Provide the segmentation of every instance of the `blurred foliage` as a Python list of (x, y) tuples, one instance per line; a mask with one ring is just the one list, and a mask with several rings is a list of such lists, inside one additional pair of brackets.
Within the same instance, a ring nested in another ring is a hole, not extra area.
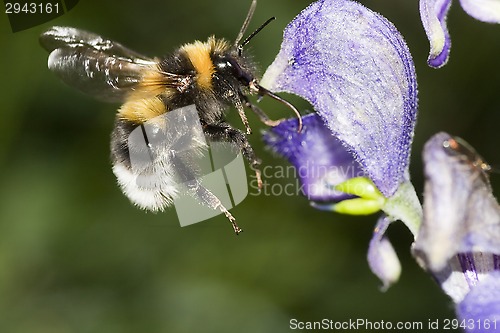
[[(113, 1), (103, 2), (82, 0), (71, 12), (44, 25), (13, 34), (4, 14), (0, 20), (1, 107), (0, 142), (0, 332), (44, 333), (79, 332), (288, 332), (290, 318), (307, 321), (327, 318), (338, 321), (361, 318), (376, 321), (426, 321), (430, 319), (455, 317), (451, 303), (429, 276), (416, 265), (409, 252), (411, 237), (402, 224), (395, 224), (388, 233), (402, 260), (403, 272), (400, 282), (384, 293), (379, 291), (380, 283), (370, 271), (366, 261), (366, 249), (377, 217), (353, 218), (313, 210), (302, 196), (252, 195), (232, 211), (246, 232), (236, 238), (225, 218), (221, 216), (186, 228), (179, 227), (174, 209), (162, 214), (145, 213), (133, 207), (116, 186), (109, 162), (109, 135), (117, 105), (101, 103), (64, 85), (47, 68), (47, 54), (38, 44), (38, 35), (52, 25), (69, 25), (97, 32), (147, 55), (162, 56), (183, 43), (215, 34), (232, 40), (237, 34), (250, 2), (228, 0), (167, 2)], [(388, 17), (404, 35), (415, 59), (419, 82), (420, 111), (414, 144), (411, 171), (418, 192), (423, 190), (421, 152), (424, 142), (434, 133), (444, 130), (467, 139), (493, 165), (500, 164), (500, 155), (496, 154), (498, 141), (500, 68), (498, 61), (500, 27), (479, 22), (467, 16), (457, 3), (450, 12), (449, 23), (453, 44), (450, 63), (440, 71), (426, 67), (428, 43), (420, 23), (417, 1), (365, 0), (364, 4)], [(274, 15), (279, 19), (252, 41), (251, 50), (263, 69), (272, 61), (279, 48), (283, 27), (311, 1), (261, 0), (250, 29)], [(286, 165), (263, 148), (258, 133), (263, 127), (255, 117), (249, 116), (255, 132), (250, 139), (266, 166)], [(287, 116), (289, 111), (273, 101), (265, 100), (260, 105), (276, 118)], [(234, 112), (229, 121), (239, 126), (240, 122)], [(294, 181), (289, 179), (266, 179), (273, 183)], [(302, 101), (292, 99), (302, 109), (309, 107)], [(498, 192), (498, 176), (493, 175), (493, 183)]]

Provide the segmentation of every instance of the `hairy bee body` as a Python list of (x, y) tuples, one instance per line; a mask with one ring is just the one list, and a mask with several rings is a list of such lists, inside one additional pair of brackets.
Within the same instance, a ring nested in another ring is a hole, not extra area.
[[(149, 170), (157, 174), (161, 172), (164, 177), (158, 177), (158, 184), (153, 191), (137, 186), (137, 175), (131, 169), (129, 148), (127, 141), (132, 130), (141, 124), (170, 111), (190, 105), (195, 105), (206, 136), (209, 140), (220, 141), (237, 141), (244, 154), (255, 166), (259, 163), (241, 130), (230, 127), (224, 120), (225, 114), (231, 105), (243, 105), (247, 89), (235, 75), (235, 71), (243, 71), (249, 77), (253, 78), (253, 67), (247, 59), (237, 55), (237, 51), (224, 40), (210, 37), (207, 42), (196, 41), (182, 46), (170, 55), (159, 61), (151, 68), (145, 69), (135, 91), (130, 94), (118, 111), (111, 141), (111, 154), (114, 172), (122, 189), (133, 202), (142, 208), (154, 211), (162, 210), (171, 204), (177, 193), (175, 189), (176, 182), (168, 174), (174, 173), (157, 170)], [(171, 167), (167, 160), (163, 160), (161, 164), (163, 169)], [(178, 83), (172, 84), (172, 77), (179, 77)]]
[[(187, 180), (190, 192), (202, 204), (222, 212), (229, 218), (236, 233), (240, 231), (231, 215), (217, 197), (196, 180), (196, 166), (189, 161), (175, 162), (176, 146), (167, 144), (155, 146), (150, 143), (158, 138), (174, 135), (182, 130), (193, 135), (190, 144), (195, 156), (205, 148), (187, 123), (179, 122), (173, 127), (164, 116), (175, 110), (194, 105), (204, 135), (208, 141), (228, 142), (239, 148), (254, 170), (260, 185), (259, 161), (248, 141), (247, 134), (251, 133), (245, 113), (245, 107), (256, 113), (265, 124), (272, 125), (278, 123), (269, 119), (265, 113), (249, 101), (247, 95), (251, 93), (269, 96), (284, 103), (298, 113), (292, 105), (259, 85), (255, 77), (255, 67), (250, 59), (241, 53), (243, 47), (269, 20), (244, 41), (240, 42), (255, 9), (257, 0), (253, 0), (247, 17), (234, 44), (212, 36), (205, 42), (196, 41), (182, 46), (162, 59), (146, 57), (127, 48), (118, 43), (87, 31), (69, 27), (53, 27), (40, 36), (41, 45), (50, 52), (48, 67), (66, 83), (84, 92), (103, 100), (123, 103), (118, 110), (111, 138), (111, 156), (114, 173), (123, 192), (136, 205), (146, 210), (160, 211), (171, 204), (177, 194), (176, 183)], [(246, 133), (225, 122), (225, 113), (231, 105), (236, 108), (246, 129)], [(132, 167), (131, 158), (135, 153), (141, 155), (145, 150), (151, 158), (151, 163), (139, 169)], [(136, 142), (129, 140), (136, 129), (142, 129), (143, 138)]]

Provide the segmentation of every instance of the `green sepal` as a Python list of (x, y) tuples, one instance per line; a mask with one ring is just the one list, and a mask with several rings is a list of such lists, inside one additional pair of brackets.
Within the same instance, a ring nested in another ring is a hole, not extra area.
[(354, 215), (369, 215), (378, 212), (383, 206), (385, 201), (360, 198), (350, 199), (344, 200), (332, 206), (332, 210), (336, 212), (345, 214)]
[(385, 198), (370, 179), (365, 177), (355, 177), (341, 183), (335, 186), (335, 190), (343, 192), (343, 193), (355, 195), (361, 198), (375, 200), (385, 200)]

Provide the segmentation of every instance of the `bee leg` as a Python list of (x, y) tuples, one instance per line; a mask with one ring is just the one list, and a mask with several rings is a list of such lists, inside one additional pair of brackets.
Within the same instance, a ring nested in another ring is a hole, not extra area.
[(234, 232), (238, 235), (242, 230), (237, 224), (233, 216), (224, 206), (218, 197), (214, 194), (208, 189), (201, 184), (199, 180), (195, 179), (196, 180), (189, 181), (186, 185), (196, 198), (201, 201), (202, 204), (215, 210), (220, 210), (227, 217), (233, 228)]
[(245, 106), (251, 109), (259, 118), (265, 125), (273, 127), (278, 125), (285, 119), (274, 120), (270, 119), (267, 115), (262, 109), (255, 105), (250, 102), (247, 96), (243, 96), (243, 99), (245, 103)]
[(245, 134), (241, 131), (224, 122), (214, 124), (204, 124), (204, 133), (212, 140), (233, 143), (240, 149), (243, 155), (249, 162), (252, 169), (255, 173), (259, 190), (262, 188), (262, 183), (261, 172), (259, 168), (261, 160), (257, 158), (252, 147), (251, 147)]
[(198, 200), (201, 204), (214, 210), (220, 210), (229, 220), (235, 233), (238, 234), (243, 230), (236, 224), (235, 219), (229, 211), (225, 208), (220, 199), (202, 184), (199, 178), (197, 178), (195, 172), (187, 165), (183, 159), (174, 155), (173, 160), (177, 174), (183, 182), (183, 183), (187, 188), (189, 194)]
[(246, 116), (243, 104), (238, 100), (235, 101), (235, 106), (238, 111), (240, 117), (246, 130), (246, 134), (248, 135), (252, 133), (248, 120)]

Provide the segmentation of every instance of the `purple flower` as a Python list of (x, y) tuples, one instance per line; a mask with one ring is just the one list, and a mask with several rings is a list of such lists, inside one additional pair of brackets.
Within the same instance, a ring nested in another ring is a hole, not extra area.
[[(487, 172), (490, 166), (466, 143), (445, 133), (439, 133), (429, 140), (425, 147), (423, 155), (426, 179), (423, 223), (414, 246), (414, 254), (423, 267), (431, 272), (442, 287), (455, 303), (458, 317), (465, 320), (466, 332), (491, 332), (500, 330), (500, 207), (492, 194)], [(482, 326), (489, 321), (490, 329)]]
[(380, 217), (374, 230), (373, 236), (369, 244), (368, 257), (368, 262), (372, 271), (383, 283), (382, 289), (385, 290), (393, 283), (397, 282), (401, 272), (401, 265), (394, 249), (392, 245), (385, 235), (387, 229), (392, 221), (388, 216), (384, 215)]
[[(430, 43), (430, 51), (428, 59), (429, 66), (437, 68), (444, 66), (448, 60), (451, 46), (451, 42), (446, 23), (446, 17), (451, 4), (451, 0), (420, 0), (420, 13), (422, 22), (426, 33)], [(491, 23), (500, 23), (500, 1), (496, 0), (460, 0), (463, 9), (471, 16), (481, 21)]]
[(261, 84), (274, 92), (286, 92), (298, 95), (311, 103), (316, 113), (303, 117), (304, 128), (297, 134), (297, 120), (286, 120), (263, 136), (265, 141), (276, 153), (285, 157), (297, 168), (306, 196), (314, 202), (314, 207), (350, 214), (369, 214), (382, 210), (385, 214), (375, 231), (368, 254), (370, 266), (386, 287), (398, 279), (400, 270), (398, 258), (384, 234), (391, 221), (402, 220), (415, 235), (421, 220), (421, 207), (409, 178), (408, 166), (417, 110), (417, 84), (413, 62), (409, 51), (401, 35), (387, 19), (356, 2), (348, 0), (320, 0), (307, 7), (287, 26), (279, 54), (264, 75)]
[(353, 177), (364, 176), (362, 169), (338, 139), (334, 137), (317, 114), (313, 113), (302, 117), (303, 125), (302, 131), (298, 134), (298, 119), (291, 119), (284, 121), (265, 134), (264, 140), (268, 147), (286, 159), (297, 168), (297, 173), (302, 183), (301, 188), (308, 199), (314, 201), (336, 202), (353, 197), (335, 189), (334, 185), (339, 184)]
[(356, 2), (348, 0), (321, 0), (312, 4), (300, 13), (285, 29), (283, 42), (279, 53), (264, 75), (261, 84), (272, 91), (293, 93), (309, 101), (320, 116), (332, 134), (353, 157), (384, 196), (389, 197), (395, 193), (401, 182), (408, 180), (408, 166), (417, 110), (417, 84), (413, 62), (409, 51), (401, 35), (387, 19)]

